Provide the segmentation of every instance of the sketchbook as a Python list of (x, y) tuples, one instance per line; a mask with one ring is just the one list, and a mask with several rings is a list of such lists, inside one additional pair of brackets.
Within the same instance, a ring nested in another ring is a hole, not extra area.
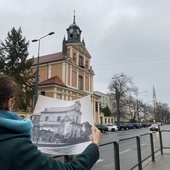
[(91, 142), (91, 127), (94, 126), (94, 120), (93, 116), (91, 103), (91, 99), (90, 95), (84, 97), (77, 100), (68, 101), (56, 99), (40, 95), (39, 95), (32, 119), (33, 125), (33, 129), (32, 142), (37, 145), (38, 149), (47, 154), (54, 155), (74, 155), (79, 154), (84, 151), (84, 150)]

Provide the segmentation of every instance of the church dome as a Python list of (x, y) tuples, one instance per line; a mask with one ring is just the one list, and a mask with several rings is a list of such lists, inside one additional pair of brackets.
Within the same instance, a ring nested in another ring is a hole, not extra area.
[(69, 29), (73, 28), (76, 29), (74, 28), (79, 29), (80, 29), (78, 25), (75, 23), (71, 24), (69, 27)]

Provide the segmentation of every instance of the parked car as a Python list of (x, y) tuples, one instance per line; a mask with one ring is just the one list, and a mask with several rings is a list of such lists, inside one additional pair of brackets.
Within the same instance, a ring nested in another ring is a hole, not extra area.
[(95, 124), (95, 128), (96, 126), (102, 133), (106, 133), (104, 132), (108, 131), (108, 127), (105, 125), (99, 124)]
[(127, 129), (125, 124), (123, 123), (118, 124), (117, 122), (116, 126), (117, 124), (118, 130), (126, 130)]
[(142, 123), (142, 127), (146, 128), (147, 127), (148, 127), (147, 123), (143, 122)]
[(152, 123), (150, 127), (150, 131), (160, 131), (160, 125), (157, 123)]
[(150, 123), (147, 123), (147, 127), (150, 127), (152, 123), (148, 122)]
[(108, 126), (108, 131), (118, 131), (118, 128), (116, 124), (106, 124), (107, 128)]
[(142, 128), (142, 124), (140, 123), (133, 123), (135, 129), (137, 129)]
[(126, 123), (125, 126), (126, 124), (126, 129), (134, 129), (134, 125), (131, 123)]

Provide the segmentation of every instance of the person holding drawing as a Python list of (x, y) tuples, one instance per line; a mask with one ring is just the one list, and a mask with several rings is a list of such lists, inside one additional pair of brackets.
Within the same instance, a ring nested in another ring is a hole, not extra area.
[(0, 73), (0, 151), (1, 155), (0, 160), (0, 169), (3, 170), (87, 170), (91, 169), (99, 157), (99, 147), (101, 139), (101, 135), (100, 131), (96, 128), (92, 126), (92, 143), (80, 154), (67, 163), (63, 163), (48, 156), (40, 152), (37, 148), (31, 141), (31, 134), (33, 125), (30, 119), (21, 120), (19, 116), (12, 112), (15, 98), (16, 83), (8, 76)]

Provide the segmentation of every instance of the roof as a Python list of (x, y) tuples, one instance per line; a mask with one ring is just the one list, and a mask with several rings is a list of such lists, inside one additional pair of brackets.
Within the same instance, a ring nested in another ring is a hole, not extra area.
[[(65, 57), (66, 56), (68, 55), (66, 54), (61, 53), (63, 52), (60, 52), (52, 54), (41, 56), (39, 58), (39, 64), (47, 63), (52, 62), (63, 60)], [(34, 62), (33, 65), (36, 65), (37, 63), (37, 61), (38, 57), (36, 58), (34, 58)]]
[(58, 76), (54, 76), (54, 77), (48, 79), (39, 83), (39, 85), (45, 85), (56, 84), (67, 87)]
[(71, 117), (70, 119), (67, 115), (60, 121), (63, 122), (70, 122), (71, 121)]

